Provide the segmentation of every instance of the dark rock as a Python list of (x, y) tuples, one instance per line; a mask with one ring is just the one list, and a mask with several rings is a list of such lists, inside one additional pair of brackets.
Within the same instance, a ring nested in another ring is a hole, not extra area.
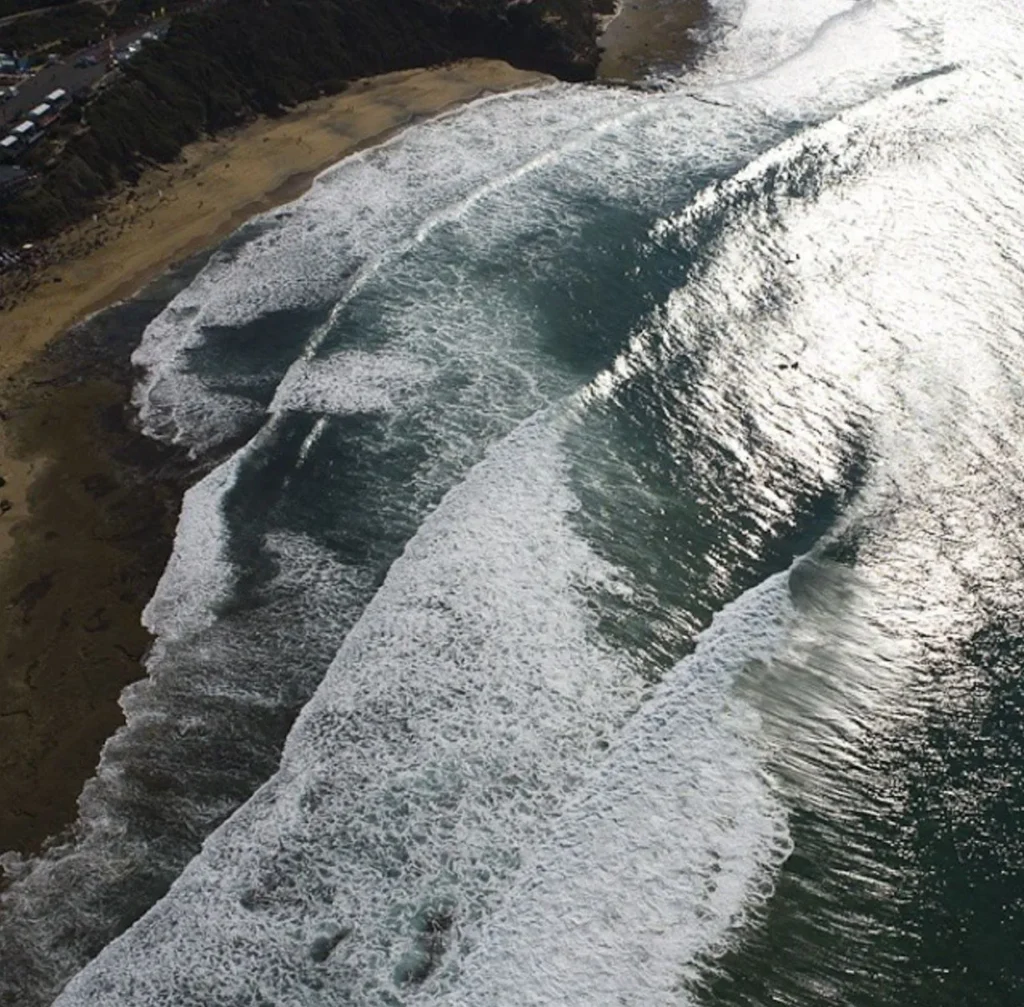
[(314, 939), (310, 944), (309, 953), (311, 959), (318, 964), (325, 961), (340, 943), (352, 933), (352, 927), (332, 927)]

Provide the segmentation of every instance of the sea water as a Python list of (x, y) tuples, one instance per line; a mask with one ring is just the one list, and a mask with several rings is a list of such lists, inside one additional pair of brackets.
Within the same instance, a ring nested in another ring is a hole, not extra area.
[(302, 199), (242, 227), (141, 336), (136, 403), (148, 434), (227, 459), (185, 495), (173, 556), (144, 617), (155, 638), (146, 678), (123, 694), (126, 719), (82, 795), (76, 840), (24, 865), (2, 898), (0, 995), (10, 1004), (107, 1005), (1012, 1004), (1024, 995), (1024, 718), (1022, 584), (1024, 225), (1024, 16), (1011, 0), (756, 0), (716, 5), (698, 68), (646, 91), (559, 85), (477, 101), (339, 164)]

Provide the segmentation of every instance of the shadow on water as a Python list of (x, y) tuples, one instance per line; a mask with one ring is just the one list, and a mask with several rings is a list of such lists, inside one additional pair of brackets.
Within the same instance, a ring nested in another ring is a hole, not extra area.
[(188, 350), (188, 371), (201, 377), (205, 386), (215, 393), (223, 393), (244, 398), (252, 404), (255, 421), (248, 432), (250, 436), (255, 432), (273, 398), (282, 377), (300, 353), (308, 335), (327, 320), (329, 307), (271, 311), (245, 325), (235, 327), (221, 326), (207, 326), (202, 329), (203, 341)]

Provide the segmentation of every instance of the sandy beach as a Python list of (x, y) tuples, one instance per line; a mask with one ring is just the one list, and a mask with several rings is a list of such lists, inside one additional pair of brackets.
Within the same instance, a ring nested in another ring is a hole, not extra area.
[[(280, 119), (259, 121), (187, 148), (180, 162), (148, 173), (93, 219), (63, 235), (47, 253), (52, 263), (36, 273), (28, 291), (0, 290), (8, 308), (0, 314), (0, 562), (0, 638), (4, 643), (0, 683), (0, 850), (31, 851), (74, 819), (77, 794), (95, 766), (100, 748), (122, 720), (117, 699), (125, 685), (139, 677), (149, 640), (139, 616), (167, 560), (182, 490), (198, 474), (188, 460), (137, 435), (129, 403), (131, 344), (120, 345), (99, 319), (68, 334), (69, 328), (116, 302), (131, 297), (173, 265), (219, 243), (249, 217), (299, 196), (320, 172), (355, 150), (379, 141), (407, 124), (482, 95), (551, 81), (497, 61), (473, 60), (439, 68), (398, 72), (354, 83), (344, 93), (304, 104)], [(159, 290), (151, 302), (129, 303), (137, 332), (163, 304)]]
[[(201, 473), (186, 456), (139, 436), (129, 400), (133, 378), (128, 360), (142, 329), (187, 278), (167, 271), (215, 246), (250, 217), (300, 196), (318, 174), (348, 154), (379, 141), (405, 126), (481, 95), (551, 82), (551, 78), (490, 60), (470, 60), (444, 67), (404, 71), (355, 82), (345, 92), (301, 105), (280, 118), (260, 120), (187, 148), (178, 163), (149, 170), (134, 187), (113, 199), (92, 219), (70, 230), (45, 249), (46, 265), (25, 278), (0, 278), (0, 621), (0, 850), (33, 851), (76, 819), (76, 797), (94, 768), (102, 745), (123, 720), (118, 700), (123, 688), (142, 674), (150, 640), (139, 618), (169, 557), (181, 494)], [(678, 66), (692, 47), (689, 31), (705, 12), (701, 0), (627, 0), (605, 34), (600, 78), (635, 81), (666, 60)], [(121, 301), (129, 324), (106, 320), (101, 310)]]
[(659, 71), (676, 71), (697, 55), (697, 47), (692, 30), (702, 24), (710, 14), (705, 0), (620, 0), (619, 12), (607, 22), (600, 44), (603, 53), (597, 76), (602, 79), (634, 82)]

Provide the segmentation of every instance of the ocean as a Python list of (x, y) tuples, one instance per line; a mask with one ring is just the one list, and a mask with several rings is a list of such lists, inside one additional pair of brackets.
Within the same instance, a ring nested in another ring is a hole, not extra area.
[(1024, 1001), (1024, 216), (1024, 8), (1009, 0), (716, 0), (696, 68), (641, 89), (561, 84), (478, 100), (339, 163), (301, 199), (246, 224), (211, 257), (140, 336), (136, 401), (146, 434), (223, 461), (185, 495), (172, 558), (144, 616), (155, 639), (146, 677), (123, 694), (126, 718), (81, 796), (77, 838), (35, 860), (7, 863), (18, 879), (0, 896), (0, 994), (3, 1004), (90, 1007), (690, 1005), (1011, 1005)]

